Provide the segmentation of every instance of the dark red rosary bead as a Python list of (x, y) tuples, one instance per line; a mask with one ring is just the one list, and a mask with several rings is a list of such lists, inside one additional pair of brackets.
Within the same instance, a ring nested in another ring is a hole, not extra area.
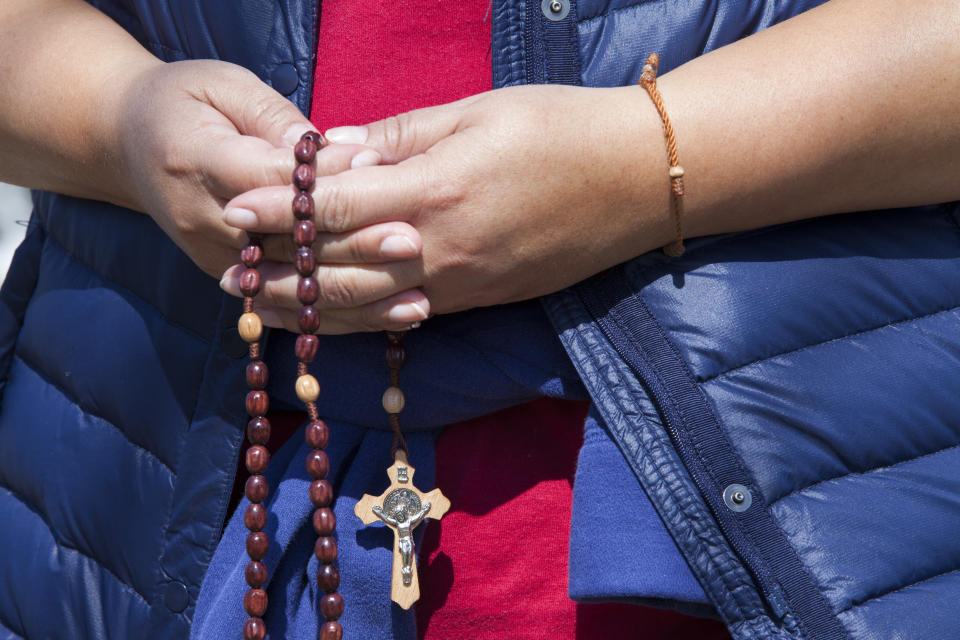
[(338, 554), (336, 539), (329, 536), (322, 536), (317, 538), (314, 551), (316, 557), (319, 562), (329, 565), (336, 561)]
[(339, 571), (334, 564), (325, 564), (320, 567), (317, 576), (317, 582), (319, 587), (328, 593), (334, 592), (338, 589), (340, 581)]
[(293, 173), (293, 183), (295, 187), (302, 191), (306, 191), (313, 187), (315, 178), (315, 172), (312, 166), (305, 164), (298, 164)]
[(310, 220), (301, 220), (294, 225), (294, 240), (297, 245), (302, 246), (312, 246), (316, 239), (317, 235), (317, 231), (314, 223)]
[(244, 640), (265, 640), (266, 636), (266, 627), (264, 621), (258, 617), (249, 617), (244, 624), (243, 633)]
[(261, 531), (248, 533), (246, 543), (246, 547), (249, 557), (254, 560), (262, 560), (265, 556), (269, 547), (269, 540), (267, 534)]
[(294, 216), (299, 220), (312, 220), (315, 210), (313, 198), (310, 194), (300, 192), (294, 198), (292, 206)]
[(297, 291), (297, 296), (300, 303), (304, 305), (313, 305), (317, 300), (319, 296), (319, 285), (317, 280), (312, 277), (304, 277), (298, 280)]
[(258, 266), (263, 261), (263, 250), (261, 245), (252, 242), (241, 249), (241, 261), (246, 267), (251, 268)]
[(329, 536), (333, 534), (335, 530), (336, 520), (333, 510), (329, 508), (319, 508), (314, 511), (312, 520), (315, 531), (319, 536)]
[(268, 572), (266, 567), (262, 562), (255, 560), (251, 560), (247, 565), (245, 569), (245, 578), (248, 585), (254, 588), (260, 588), (265, 584), (268, 578)]
[(266, 612), (268, 601), (267, 593), (261, 589), (249, 589), (244, 596), (244, 609), (251, 617), (262, 617)]
[(244, 523), (248, 530), (253, 531), (259, 531), (266, 527), (267, 519), (267, 513), (265, 508), (260, 503), (252, 503), (247, 506), (244, 516)]
[(267, 448), (261, 445), (256, 445), (248, 448), (245, 458), (245, 464), (249, 473), (254, 474), (262, 474), (267, 468), (270, 458), (270, 454)]
[(330, 621), (324, 624), (320, 632), (319, 640), (342, 640), (343, 634), (343, 630), (340, 622)]
[(268, 380), (268, 370), (267, 366), (263, 361), (257, 360), (253, 360), (246, 366), (246, 380), (248, 385), (254, 390), (261, 390), (266, 387)]
[(258, 503), (262, 502), (267, 497), (269, 490), (269, 486), (265, 477), (261, 475), (252, 475), (247, 480), (245, 484), (245, 495), (251, 502)]
[(310, 500), (315, 507), (326, 507), (331, 504), (333, 496), (333, 491), (332, 486), (328, 480), (322, 479), (317, 479), (312, 482), (309, 489)]
[(253, 444), (262, 445), (266, 444), (269, 440), (271, 432), (271, 426), (267, 418), (263, 417), (255, 417), (248, 422), (247, 431), (248, 440)]
[(315, 333), (319, 327), (320, 319), (319, 311), (314, 306), (302, 306), (298, 314), (298, 322), (301, 330), (305, 333)]
[(386, 352), (386, 360), (387, 364), (390, 369), (400, 369), (405, 364), (406, 356), (407, 356), (405, 347), (401, 344), (398, 343), (394, 344), (388, 344)]
[(324, 479), (329, 471), (329, 459), (326, 453), (321, 449), (314, 449), (307, 453), (306, 462), (306, 469), (310, 476), (315, 479)]
[(344, 607), (344, 602), (341, 594), (335, 592), (324, 595), (321, 600), (321, 611), (327, 620), (336, 620), (342, 615)]
[[(303, 334), (298, 336), (295, 345), (295, 354), (299, 361), (308, 363), (313, 361), (317, 354), (319, 340), (316, 335)], [(317, 445), (318, 448), (322, 448), (327, 445)]]
[(298, 163), (311, 163), (314, 161), (317, 150), (317, 144), (312, 140), (306, 139), (302, 139), (294, 146), (294, 154)]
[(312, 276), (316, 270), (317, 266), (316, 256), (312, 249), (308, 246), (302, 246), (297, 249), (295, 253), (294, 262), (296, 268), (299, 274), (304, 277)]
[(246, 397), (246, 408), (249, 415), (253, 417), (265, 416), (269, 407), (269, 399), (265, 391), (259, 390), (249, 391)]
[(261, 285), (261, 277), (259, 272), (254, 268), (248, 268), (242, 272), (239, 281), (239, 287), (242, 294), (248, 297), (254, 297), (259, 293)]
[(309, 140), (313, 142), (319, 149), (324, 145), (324, 139), (319, 132), (314, 131), (310, 130), (312, 131), (308, 131), (301, 136), (301, 140)]

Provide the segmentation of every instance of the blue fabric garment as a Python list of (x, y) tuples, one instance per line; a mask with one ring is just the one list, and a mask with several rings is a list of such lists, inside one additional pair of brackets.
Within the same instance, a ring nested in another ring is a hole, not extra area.
[[(736, 640), (875, 640), (879, 637), (954, 640), (960, 633), (951, 605), (960, 598), (956, 454), (960, 441), (960, 293), (960, 204), (950, 203), (906, 210), (847, 214), (689, 242), (686, 256), (673, 261), (654, 251), (543, 300), (544, 307), (621, 458), (601, 480), (606, 452), (583, 448), (576, 508), (589, 517), (597, 499), (609, 499), (620, 509), (642, 488), (700, 586)], [(30, 227), (0, 292), (0, 510), (7, 552), (0, 563), (0, 638), (153, 640), (189, 636), (203, 580), (221, 536), (244, 424), (242, 367), (246, 349), (235, 328), (241, 306), (194, 266), (147, 217), (106, 204), (38, 192)], [(633, 83), (646, 52), (659, 51), (664, 70), (818, 4), (805, 0), (578, 0), (562, 22), (547, 21), (536, 2), (493, 0), (492, 64), (495, 86), (546, 81), (601, 86)], [(99, 6), (162, 59), (217, 58), (244, 65), (308, 111), (317, 6), (312, 0), (243, 0), (237, 3), (137, 0), (95, 0)], [(572, 576), (571, 585), (582, 598), (628, 595), (641, 579), (615, 580), (624, 567), (586, 549), (590, 536), (574, 530), (575, 571), (602, 573), (596, 584)], [(523, 372), (521, 380), (496, 387), (496, 401), (558, 391)], [(753, 498), (750, 507), (736, 512), (722, 498), (730, 483), (741, 483)], [(303, 552), (295, 537), (280, 576), (295, 576)], [(218, 561), (211, 579), (232, 588), (231, 567)], [(412, 413), (426, 429), (441, 413), (424, 407)], [(382, 349), (343, 341), (376, 363)], [(299, 483), (292, 467), (278, 507)], [(614, 530), (610, 539), (644, 550), (643, 545)], [(310, 591), (306, 588), (278, 596), (281, 606)], [(352, 389), (334, 380), (324, 383), (342, 394)], [(361, 398), (373, 412), (375, 398)]]

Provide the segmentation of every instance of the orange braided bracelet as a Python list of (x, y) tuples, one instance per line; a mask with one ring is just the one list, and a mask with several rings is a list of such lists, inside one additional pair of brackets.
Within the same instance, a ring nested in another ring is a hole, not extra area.
[(667, 148), (671, 186), (671, 206), (676, 228), (676, 236), (674, 240), (663, 248), (664, 253), (672, 257), (681, 256), (684, 252), (681, 215), (682, 211), (682, 197), (684, 193), (684, 185), (683, 181), (684, 169), (679, 163), (675, 134), (672, 125), (664, 107), (662, 97), (656, 85), (656, 75), (660, 56), (652, 52), (647, 59), (638, 82), (649, 94), (662, 121)]

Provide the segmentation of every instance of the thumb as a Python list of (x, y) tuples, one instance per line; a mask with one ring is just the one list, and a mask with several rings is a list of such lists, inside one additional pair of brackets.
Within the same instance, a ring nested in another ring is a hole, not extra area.
[(245, 69), (239, 68), (233, 73), (227, 75), (226, 82), (210, 83), (205, 92), (209, 103), (232, 122), (240, 134), (264, 139), (276, 147), (293, 147), (303, 133), (316, 129), (293, 103), (260, 80), (257, 76)]
[(335, 143), (363, 144), (377, 151), (385, 164), (394, 164), (416, 155), (423, 153), (439, 141), (455, 133), (460, 127), (467, 108), (479, 96), (472, 96), (459, 101), (442, 105), (414, 110), (393, 116), (363, 126), (344, 126), (328, 129), (324, 134), (328, 141)]

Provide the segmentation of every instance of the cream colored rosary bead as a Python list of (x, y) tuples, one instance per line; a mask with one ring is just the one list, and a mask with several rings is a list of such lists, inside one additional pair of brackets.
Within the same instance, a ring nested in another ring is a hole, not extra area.
[(261, 338), (263, 330), (262, 322), (260, 318), (256, 313), (250, 312), (241, 315), (238, 324), (238, 330), (241, 337), (245, 342), (250, 343), (256, 342)]
[(383, 407), (388, 414), (396, 414), (401, 412), (405, 405), (405, 398), (401, 389), (392, 385), (391, 387), (387, 388), (382, 397), (382, 401)]
[(298, 377), (295, 387), (298, 398), (305, 403), (316, 401), (319, 395), (320, 390), (318, 381), (311, 374), (306, 374)]
[(678, 178), (684, 176), (685, 172), (682, 166), (677, 165), (669, 167), (669, 178)]

